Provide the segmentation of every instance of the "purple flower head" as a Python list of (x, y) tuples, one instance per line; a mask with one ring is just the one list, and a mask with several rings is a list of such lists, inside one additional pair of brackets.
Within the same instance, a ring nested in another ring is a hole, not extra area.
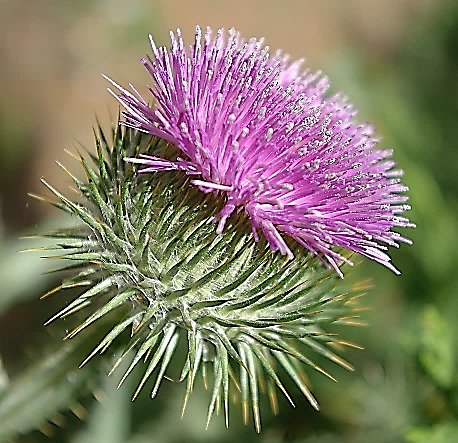
[(290, 63), (287, 56), (278, 51), (272, 56), (262, 40), (251, 39), (247, 42), (232, 28), (227, 35), (220, 29), (214, 39), (208, 27), (204, 36), (197, 26), (194, 44), (186, 49), (179, 29), (175, 35), (171, 32), (171, 48), (158, 48), (150, 36), (154, 60), (149, 57), (141, 60), (154, 80), (153, 86), (148, 88), (158, 103), (152, 108), (131, 84), (133, 94), (108, 79), (121, 92), (117, 97), (126, 110), (123, 124), (165, 139), (179, 148), (185, 155), (175, 161), (144, 155), (126, 160), (148, 166), (139, 172), (182, 170), (196, 178), (191, 182), (205, 192), (217, 192), (226, 197), (226, 204), (219, 215), (218, 232), (222, 232), (227, 219), (237, 208), (243, 208), (249, 215), (256, 240), (260, 229), (273, 249), (289, 256), (293, 255), (283, 236), (289, 236), (317, 255), (321, 253), (340, 275), (339, 265), (347, 260), (336, 251), (336, 247), (346, 248), (368, 257), (399, 273), (391, 263), (385, 245), (398, 246), (398, 242), (412, 243), (391, 228), (414, 226), (398, 214), (408, 210), (406, 188), (401, 182), (402, 171), (394, 168), (396, 163), (391, 159), (392, 151), (375, 149), (377, 143), (372, 126), (353, 122), (356, 112), (340, 93), (327, 98), (328, 79), (320, 73), (301, 69), (302, 60)]

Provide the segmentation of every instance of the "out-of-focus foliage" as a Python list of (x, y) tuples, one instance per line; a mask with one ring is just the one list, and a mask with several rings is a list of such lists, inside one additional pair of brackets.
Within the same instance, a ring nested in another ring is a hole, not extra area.
[[(206, 398), (202, 381), (198, 382), (184, 418), (179, 419), (182, 390), (173, 383), (164, 383), (163, 390), (154, 401), (150, 399), (146, 389), (135, 402), (130, 403), (130, 395), (135, 384), (135, 376), (118, 392), (116, 374), (89, 388), (101, 402), (94, 401), (86, 386), (74, 397), (75, 403), (64, 408), (60, 402), (55, 401), (56, 414), (47, 417), (58, 424), (41, 424), (42, 432), (51, 433), (55, 441), (74, 442), (226, 442), (251, 440), (269, 443), (286, 441), (313, 443), (405, 442), (410, 443), (452, 443), (458, 440), (458, 382), (457, 378), (458, 334), (458, 200), (458, 149), (456, 145), (458, 109), (458, 4), (453, 1), (443, 1), (428, 20), (412, 25), (403, 44), (382, 59), (370, 52), (345, 51), (326, 68), (335, 88), (344, 90), (360, 110), (360, 117), (376, 123), (385, 147), (395, 146), (395, 157), (406, 173), (404, 180), (410, 187), (412, 211), (409, 216), (419, 226), (411, 235), (415, 245), (392, 252), (393, 262), (404, 272), (400, 278), (392, 275), (385, 269), (365, 261), (351, 279), (372, 277), (372, 287), (363, 303), (372, 308), (364, 315), (370, 327), (354, 330), (352, 340), (364, 346), (366, 350), (352, 352), (348, 357), (358, 370), (354, 374), (336, 369), (337, 385), (319, 377), (311, 378), (314, 389), (321, 394), (321, 412), (316, 413), (303, 401), (294, 410), (282, 401), (278, 416), (264, 420), (264, 431), (257, 437), (251, 427), (243, 428), (241, 417), (232, 416), (230, 430), (225, 430), (223, 417), (215, 419), (205, 433)], [(55, 334), (44, 334), (41, 323), (29, 321), (25, 308), (40, 311), (42, 320), (56, 310), (54, 302), (35, 302), (44, 290), (53, 286), (53, 274), (41, 276), (44, 266), (37, 257), (25, 254), (15, 255), (14, 251), (31, 245), (2, 238), (0, 248), (0, 313), (0, 345), (5, 368), (0, 368), (0, 410), (9, 397), (8, 388), (18, 386), (19, 380), (39, 386), (34, 369), (51, 356), (45, 352), (59, 345), (60, 330)], [(36, 416), (25, 409), (21, 424), (30, 424), (24, 435), (16, 437), (19, 442), (50, 441), (38, 431), (31, 431)], [(18, 143), (27, 145), (29, 133), (20, 135), (4, 131), (2, 137), (16, 137)], [(67, 409), (76, 405), (88, 418), (78, 421)], [(36, 348), (25, 358), (15, 351), (18, 346)], [(8, 152), (7, 162), (11, 166), (16, 160)], [(73, 326), (62, 324), (64, 330)]]
[[(458, 65), (458, 5), (454, 2), (443, 2), (442, 8), (427, 22), (411, 30), (410, 37), (388, 63), (381, 65), (369, 55), (351, 54), (334, 65), (340, 88), (345, 89), (361, 108), (361, 115), (374, 115), (386, 146), (394, 146), (396, 158), (406, 171), (405, 181), (410, 187), (411, 218), (417, 223), (417, 229), (411, 233), (414, 243), (413, 248), (404, 248), (392, 255), (403, 271), (400, 279), (385, 275), (369, 263), (364, 263), (360, 273), (374, 275), (372, 297), (373, 309), (369, 316), (369, 333), (364, 342), (367, 350), (362, 365), (372, 365), (375, 359), (384, 365), (385, 382), (374, 396), (370, 394), (375, 379), (366, 377), (368, 387), (355, 391), (363, 408), (353, 414), (364, 426), (359, 429), (360, 439), (354, 435), (348, 441), (370, 441), (449, 442), (458, 441), (457, 423), (458, 407), (458, 378), (456, 364), (458, 345), (458, 278), (455, 271), (458, 260), (458, 175), (457, 171)], [(349, 384), (361, 382), (350, 380)]]
[(456, 376), (457, 372), (456, 365), (456, 358), (453, 345), (453, 337), (451, 328), (441, 315), (435, 305), (430, 305), (425, 307), (422, 313), (420, 325), (421, 329), (419, 337), (419, 359), (422, 366), (425, 371), (435, 384), (445, 389), (453, 388), (456, 381)]

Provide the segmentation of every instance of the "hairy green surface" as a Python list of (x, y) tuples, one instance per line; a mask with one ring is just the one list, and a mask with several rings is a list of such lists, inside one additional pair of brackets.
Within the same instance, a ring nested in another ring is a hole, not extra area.
[[(248, 421), (251, 407), (256, 429), (261, 428), (259, 406), (261, 394), (267, 393), (273, 412), (277, 411), (277, 393), (281, 392), (294, 405), (280, 377), (289, 376), (315, 409), (320, 408), (310, 389), (305, 370), (310, 367), (333, 379), (317, 362), (323, 357), (348, 369), (353, 368), (335, 352), (346, 346), (358, 347), (339, 338), (334, 325), (359, 323), (354, 308), (359, 292), (353, 290), (317, 258), (298, 245), (289, 244), (295, 255), (293, 260), (272, 252), (264, 239), (254, 242), (249, 221), (243, 213), (230, 217), (223, 233), (217, 235), (214, 220), (224, 203), (220, 196), (199, 191), (184, 173), (168, 172), (137, 174), (134, 166), (122, 160), (142, 153), (175, 159), (178, 151), (163, 140), (114, 126), (110, 142), (100, 128), (96, 138), (97, 154), (79, 158), (88, 180), (81, 181), (66, 169), (81, 194), (74, 202), (44, 181), (56, 198), (47, 201), (76, 218), (75, 227), (42, 235), (54, 240), (54, 246), (46, 249), (62, 250), (57, 257), (67, 263), (63, 269), (71, 274), (52, 293), (68, 288), (81, 287), (81, 294), (52, 318), (49, 322), (84, 309), (88, 317), (67, 336), (68, 340), (106, 314), (124, 305), (126, 313), (102, 340), (94, 343), (95, 348), (85, 361), (95, 354), (104, 352), (118, 336), (131, 337), (113, 369), (125, 358), (132, 361), (121, 380), (120, 385), (136, 365), (145, 362), (145, 371), (133, 398), (151, 377), (155, 380), (151, 395), (155, 396), (164, 377), (182, 381), (186, 384), (183, 413), (197, 375), (202, 375), (210, 393), (207, 426), (214, 412), (223, 407), (227, 426), (230, 398), (240, 399), (244, 420)], [(179, 351), (184, 345), (185, 356)]]

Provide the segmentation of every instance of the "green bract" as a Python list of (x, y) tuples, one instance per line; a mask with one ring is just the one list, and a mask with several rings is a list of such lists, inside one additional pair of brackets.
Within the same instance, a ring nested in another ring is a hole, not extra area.
[[(114, 367), (124, 359), (133, 359), (120, 384), (137, 364), (145, 364), (145, 372), (134, 397), (151, 376), (156, 379), (152, 392), (153, 398), (170, 365), (183, 367), (178, 380), (185, 382), (185, 407), (196, 377), (202, 375), (210, 393), (208, 423), (218, 406), (223, 403), (227, 425), (230, 398), (240, 398), (245, 422), (252, 407), (256, 430), (260, 430), (259, 398), (262, 391), (267, 393), (274, 413), (277, 407), (276, 393), (280, 391), (293, 403), (280, 377), (292, 379), (314, 408), (319, 405), (310, 391), (304, 369), (310, 367), (334, 379), (314, 361), (321, 355), (347, 369), (352, 367), (334, 352), (345, 346), (357, 346), (336, 337), (334, 324), (357, 323), (353, 300), (360, 295), (319, 259), (292, 241), (288, 244), (294, 253), (294, 260), (272, 252), (265, 239), (255, 243), (247, 215), (235, 214), (230, 217), (223, 233), (217, 234), (214, 219), (225, 203), (222, 196), (211, 193), (205, 195), (194, 186), (183, 172), (172, 171), (136, 175), (135, 166), (122, 160), (142, 153), (175, 160), (178, 153), (175, 147), (160, 139), (115, 125), (113, 129), (112, 140), (108, 141), (100, 127), (96, 139), (97, 155), (80, 159), (88, 180), (83, 182), (69, 173), (82, 196), (76, 201), (71, 200), (45, 182), (56, 198), (50, 203), (77, 218), (76, 227), (44, 235), (55, 239), (55, 248), (63, 251), (58, 258), (71, 263), (64, 268), (72, 273), (56, 290), (78, 287), (84, 288), (79, 296), (53, 317), (51, 321), (83, 309), (88, 313), (86, 319), (66, 337), (71, 338), (103, 316), (114, 310), (121, 312), (111, 330), (88, 357), (105, 350), (119, 335), (129, 341)], [(182, 356), (180, 342), (186, 343), (186, 355)]]

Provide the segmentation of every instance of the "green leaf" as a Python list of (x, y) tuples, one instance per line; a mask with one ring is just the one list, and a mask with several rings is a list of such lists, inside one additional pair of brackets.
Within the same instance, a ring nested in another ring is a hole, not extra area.
[(89, 365), (82, 369), (78, 369), (79, 364), (91, 345), (92, 340), (87, 336), (75, 338), (60, 345), (56, 351), (47, 354), (29, 367), (22, 373), (12, 378), (7, 386), (0, 393), (0, 441), (5, 441), (20, 433), (25, 433), (39, 428), (61, 411), (71, 409), (83, 392), (89, 392), (97, 386), (97, 381), (100, 376), (100, 369)]
[(428, 305), (423, 310), (421, 317), (421, 323), (422, 329), (420, 339), (421, 344), (419, 354), (419, 358), (422, 365), (425, 370), (435, 383), (444, 388), (449, 388), (457, 381), (456, 370), (456, 365), (452, 329), (435, 305)]
[(5, 369), (3, 364), (3, 360), (0, 355), (0, 393), (5, 389), (6, 389), (9, 383), (9, 377)]
[(445, 422), (429, 426), (416, 427), (408, 431), (405, 436), (405, 441), (409, 443), (452, 443), (457, 441), (458, 433), (458, 421), (453, 421), (451, 422)]

